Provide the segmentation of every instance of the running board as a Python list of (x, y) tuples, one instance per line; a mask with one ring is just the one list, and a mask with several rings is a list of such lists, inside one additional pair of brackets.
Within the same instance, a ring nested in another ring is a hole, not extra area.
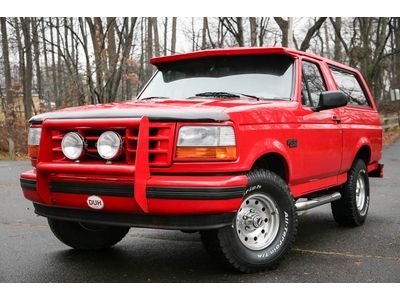
[(328, 203), (332, 202), (341, 198), (341, 194), (339, 192), (335, 192), (334, 194), (322, 196), (308, 201), (296, 203), (295, 206), (297, 210), (298, 211), (302, 211), (317, 207)]

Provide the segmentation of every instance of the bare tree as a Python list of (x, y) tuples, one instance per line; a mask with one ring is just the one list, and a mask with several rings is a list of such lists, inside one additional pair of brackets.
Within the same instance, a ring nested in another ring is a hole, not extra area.
[(39, 23), (36, 18), (31, 18), (32, 24), (32, 33), (33, 47), (36, 76), (36, 84), (37, 90), (39, 97), (39, 99), (43, 99), (42, 78), (42, 74), (40, 64), (40, 57), (39, 42), (38, 31), (37, 29), (39, 25)]
[(8, 106), (12, 105), (13, 101), (12, 85), (11, 72), (9, 57), (9, 46), (8, 41), (7, 26), (7, 22), (5, 17), (1, 17), (0, 20), (1, 31), (2, 37), (2, 52), (4, 71), (5, 84), (6, 100), (6, 105)]
[(160, 43), (158, 29), (158, 22), (157, 17), (153, 17), (152, 20), (153, 29), (154, 35), (154, 52), (155, 56), (160, 56)]
[(54, 27), (53, 25), (52, 18), (49, 18), (50, 31), (50, 35), (51, 49), (50, 48), (51, 54), (52, 65), (51, 72), (52, 74), (53, 98), (55, 101), (56, 107), (60, 106), (59, 98), (58, 81), (58, 77), (56, 71), (55, 51), (54, 34)]
[(317, 31), (318, 32), (322, 25), (325, 21), (328, 18), (324, 17), (322, 17), (317, 20), (316, 20), (313, 26), (310, 27), (307, 31), (306, 35), (301, 44), (300, 49), (302, 51), (306, 51), (310, 46), (310, 41)]
[(253, 48), (253, 46), (257, 46), (257, 21), (255, 17), (251, 17), (249, 18), (250, 28), (250, 44)]
[(242, 17), (223, 17), (225, 18), (220, 18), (221, 23), (226, 29), (234, 38), (236, 40), (237, 44), (240, 48), (244, 46), (244, 39), (243, 22)]
[(32, 109), (33, 105), (32, 96), (32, 86), (33, 68), (32, 53), (31, 32), (30, 34), (31, 28), (31, 23), (30, 18), (20, 18), (23, 35), (24, 36), (25, 54), (26, 62), (24, 76), (23, 92), (25, 109), (25, 115), (26, 119), (30, 119), (32, 116)]
[(177, 17), (173, 17), (172, 20), (172, 28), (171, 45), (171, 54), (175, 54), (176, 52), (176, 40), (177, 22)]
[(202, 35), (202, 39), (201, 48), (202, 50), (206, 49), (207, 45), (207, 34), (208, 22), (207, 17), (203, 17)]
[(282, 47), (287, 47), (288, 45), (288, 33), (289, 25), (288, 20), (286, 20), (281, 17), (274, 17), (275, 22), (277, 23), (281, 31), (282, 35), (282, 42), (281, 40)]
[(165, 17), (164, 26), (164, 44), (163, 55), (166, 56), (167, 54), (167, 40), (168, 24), (168, 17)]

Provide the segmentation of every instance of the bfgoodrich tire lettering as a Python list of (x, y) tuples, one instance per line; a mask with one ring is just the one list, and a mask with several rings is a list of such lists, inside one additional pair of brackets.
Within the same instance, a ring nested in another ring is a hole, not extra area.
[[(246, 202), (251, 201), (259, 201), (261, 195), (270, 199), (276, 204), (277, 212), (279, 219), (279, 227), (276, 234), (272, 240), (268, 240), (264, 247), (253, 246), (253, 244), (246, 245), (246, 241), (241, 240), (238, 230), (243, 227), (238, 226), (236, 221), (232, 226), (222, 228), (217, 230), (200, 232), (205, 247), (212, 256), (227, 265), (242, 272), (248, 273), (272, 269), (276, 268), (287, 253), (295, 238), (297, 230), (297, 214), (294, 206), (294, 202), (287, 185), (278, 175), (266, 170), (255, 170), (248, 174), (248, 186), (245, 192), (242, 208), (246, 207)], [(252, 216), (252, 221), (257, 222), (257, 217)], [(237, 216), (241, 216), (239, 211)]]
[(111, 226), (74, 222), (48, 218), (48, 221), (50, 228), (55, 236), (63, 243), (77, 250), (99, 250), (111, 247), (123, 239), (128, 232), (130, 228), (126, 227)]

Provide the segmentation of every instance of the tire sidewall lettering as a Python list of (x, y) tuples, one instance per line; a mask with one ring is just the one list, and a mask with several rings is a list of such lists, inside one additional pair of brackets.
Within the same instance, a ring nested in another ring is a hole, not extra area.
[(282, 246), (287, 238), (288, 234), (289, 226), (289, 214), (285, 211), (283, 211), (284, 221), (284, 227), (281, 233), (277, 235), (277, 241), (276, 241), (270, 246), (266, 249), (262, 250), (262, 252), (257, 254), (257, 257), (260, 259), (269, 257), (279, 252), (279, 250)]
[(247, 188), (244, 194), (244, 196), (247, 196), (248, 193), (258, 190), (262, 189), (262, 185), (258, 184), (256, 185), (254, 185)]

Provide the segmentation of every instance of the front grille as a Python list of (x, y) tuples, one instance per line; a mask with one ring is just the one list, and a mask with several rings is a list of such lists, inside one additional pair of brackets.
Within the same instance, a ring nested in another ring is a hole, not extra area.
[[(71, 162), (62, 154), (61, 142), (64, 135), (68, 132), (75, 131), (84, 137), (87, 144), (85, 155), (80, 159), (80, 163), (93, 163), (106, 164), (105, 160), (101, 158), (97, 151), (96, 145), (98, 139), (103, 132), (108, 131), (115, 131), (120, 135), (123, 141), (123, 151), (121, 156), (112, 162), (131, 165), (135, 164), (138, 141), (139, 126), (135, 128), (129, 127), (122, 128), (120, 127), (116, 128), (92, 129), (78, 127), (67, 130), (51, 130), (52, 146), (52, 162)], [(158, 167), (167, 166), (171, 163), (174, 132), (174, 124), (168, 123), (150, 123), (149, 128), (149, 163), (150, 167)]]

